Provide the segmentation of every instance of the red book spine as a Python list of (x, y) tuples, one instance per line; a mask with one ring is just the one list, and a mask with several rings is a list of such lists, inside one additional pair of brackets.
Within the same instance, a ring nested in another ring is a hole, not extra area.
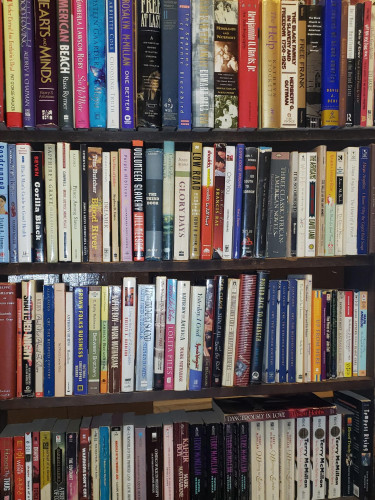
[(14, 500), (25, 500), (26, 491), (25, 484), (25, 440), (24, 436), (15, 436), (14, 439)]
[(0, 366), (0, 400), (12, 398), (16, 397), (16, 367), (17, 329), (17, 309), (16, 284), (0, 283), (0, 352), (6, 353)]
[[(4, 60), (3, 53), (4, 49), (3, 38), (3, 12), (1, 8), (0, 9), (0, 89), (4, 89)], [(4, 92), (0, 92), (0, 123), (5, 122), (4, 103)]]
[(252, 342), (253, 326), (254, 313), (256, 294), (256, 276), (243, 274), (239, 276), (241, 280), (240, 287), (239, 304), (237, 330), (238, 328), (238, 336), (236, 346), (234, 382), (234, 386), (239, 386), (241, 387), (249, 385), (250, 366)]
[(370, 36), (371, 17), (371, 13), (372, 1), (364, 1), (364, 15), (363, 38), (362, 69), (361, 92), (361, 103), (360, 126), (366, 127), (367, 115), (367, 106), (368, 86), (369, 64)]
[(13, 437), (0, 437), (0, 498), (6, 500), (10, 500), (12, 497), (12, 482), (13, 460)]
[(201, 203), (201, 242), (200, 259), (209, 260), (212, 258), (212, 237), (213, 215), (213, 186), (214, 164), (214, 148), (210, 147), (203, 147), (203, 167), (202, 174)]
[(90, 428), (80, 427), (80, 433), (79, 460), (78, 477), (79, 499), (82, 500), (89, 500), (90, 496), (90, 461), (89, 463), (90, 457), (89, 453), (90, 447)]
[(143, 141), (135, 140), (131, 142), (133, 147), (132, 149), (133, 185), (133, 249), (134, 261), (144, 261), (145, 257), (145, 167)]
[(259, 41), (258, 37), (259, 27), (259, 2), (255, 0), (251, 1), (239, 2), (239, 21), (238, 25), (239, 33), (239, 73), (238, 77), (239, 95), (239, 120), (238, 124), (239, 128), (256, 128), (258, 125), (258, 78), (259, 56)]
[(223, 252), (223, 236), (224, 214), (224, 204), (225, 182), (226, 152), (226, 144), (215, 144), (215, 169), (214, 192), (214, 207), (213, 230), (213, 258), (222, 258)]
[(189, 423), (184, 422), (173, 423), (174, 456), (174, 500), (189, 500), (190, 496), (189, 485)]
[(17, 297), (17, 321), (16, 328), (17, 326), (17, 331), (16, 364), (17, 365), (16, 372), (16, 377), (17, 397), (22, 397), (22, 299)]
[(33, 469), (32, 478), (32, 482), (33, 500), (39, 500), (40, 496), (40, 445), (39, 432), (33, 432), (32, 437), (32, 465)]

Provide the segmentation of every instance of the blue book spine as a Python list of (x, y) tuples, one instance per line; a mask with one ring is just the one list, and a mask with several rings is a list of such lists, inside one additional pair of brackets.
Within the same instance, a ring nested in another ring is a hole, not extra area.
[(178, 128), (182, 130), (191, 130), (191, 7), (190, 0), (178, 0)]
[(34, 60), (35, 56), (34, 51), (34, 32), (33, 28), (34, 24), (33, 15), (33, 0), (20, 0), (20, 30), (21, 52), (22, 89), (23, 127), (35, 127), (35, 77)]
[(243, 176), (244, 161), (245, 149), (245, 144), (238, 144), (236, 148), (236, 173), (235, 182), (236, 180), (235, 189), (234, 211), (233, 238), (233, 259), (240, 259), (241, 237), (242, 206)]
[(205, 286), (193, 286), (191, 292), (191, 313), (190, 336), (190, 351), (189, 356), (190, 360), (189, 371), (189, 390), (201, 390), (202, 386), (203, 349), (204, 340), (205, 298)]
[(276, 343), (277, 313), (277, 306), (278, 284), (278, 280), (270, 280), (269, 284), (268, 301), (267, 308), (266, 343), (267, 352), (265, 353), (266, 357), (266, 361), (264, 369), (264, 382), (269, 383), (274, 383), (275, 379), (276, 363), (275, 365)]
[(266, 310), (267, 304), (269, 277), (269, 271), (257, 271), (257, 283), (256, 288), (257, 292), (255, 304), (254, 322), (252, 344), (251, 362), (250, 379), (251, 383), (260, 383), (261, 381), (265, 332)]
[(99, 429), (99, 438), (100, 460), (100, 500), (110, 500), (110, 481), (111, 475), (110, 462), (111, 458), (110, 451), (110, 431), (108, 426), (101, 426)]
[(280, 293), (280, 347), (279, 354), (280, 358), (279, 365), (279, 383), (286, 382), (287, 370), (287, 340), (288, 312), (288, 280), (281, 280)]
[(162, 260), (163, 233), (163, 219), (162, 206), (163, 184), (163, 150), (158, 148), (150, 148), (146, 150), (146, 202), (145, 241), (145, 260)]
[(153, 372), (154, 340), (155, 300), (155, 285), (138, 285), (138, 309), (137, 320), (136, 373), (136, 391), (147, 391), (153, 389)]
[(288, 347), (288, 371), (287, 380), (290, 384), (296, 382), (296, 329), (297, 323), (296, 319), (297, 311), (297, 280), (292, 278), (289, 282), (289, 297), (288, 320), (288, 339), (287, 343)]
[(323, 12), (322, 47), (323, 45), (322, 56), (322, 74), (321, 97), (321, 112), (322, 126), (331, 127), (338, 126), (339, 102), (340, 70), (340, 52), (341, 4), (341, 0), (326, 0), (324, 5)]
[(360, 147), (359, 154), (359, 171), (358, 194), (358, 208), (357, 243), (357, 253), (360, 255), (368, 253), (368, 230), (369, 208), (370, 175), (370, 149), (367, 145), (363, 147)]
[(44, 396), (54, 397), (55, 393), (55, 375), (54, 371), (55, 367), (54, 336), (54, 289), (53, 285), (44, 285), (43, 290), (43, 310), (44, 332)]
[(8, 158), (9, 180), (9, 227), (10, 249), (10, 263), (18, 263), (18, 234), (17, 211), (17, 185), (16, 162), (16, 144), (8, 144)]
[(178, 122), (178, 82), (177, 78), (178, 56), (178, 28), (177, 24), (178, 12), (178, 0), (162, 0), (161, 36), (162, 44), (161, 70), (162, 76), (162, 126), (177, 128)]
[(90, 127), (106, 127), (107, 107), (106, 62), (105, 23), (105, 0), (88, 0), (88, 65), (89, 101), (89, 115)]
[(74, 393), (75, 395), (88, 393), (88, 287), (75, 287), (73, 292), (74, 308), (73, 314), (74, 318), (74, 352), (73, 356), (74, 370)]
[(8, 181), (8, 153), (7, 149), (8, 147), (6, 143), (1, 142), (0, 145), (0, 262), (5, 263), (9, 263), (10, 256), (9, 247), (9, 212)]
[(120, 32), (119, 38), (120, 42), (120, 107), (121, 111), (120, 118), (120, 127), (123, 129), (135, 129), (135, 113), (134, 109), (135, 93), (134, 56), (134, 52), (133, 48), (134, 42), (133, 36), (134, 28), (133, 9), (131, 0), (120, 0), (119, 28)]

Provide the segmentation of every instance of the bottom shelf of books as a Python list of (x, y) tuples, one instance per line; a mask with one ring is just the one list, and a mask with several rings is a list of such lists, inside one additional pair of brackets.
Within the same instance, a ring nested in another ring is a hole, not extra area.
[(194, 499), (198, 498), (243, 499), (329, 499), (354, 496), (361, 499), (375, 498), (371, 494), (372, 444), (372, 404), (370, 399), (350, 391), (341, 391), (326, 399), (313, 394), (293, 396), (221, 399), (213, 400), (211, 409), (200, 411), (187, 411), (177, 410), (159, 414), (139, 415), (132, 413), (106, 413), (92, 417), (67, 419), (43, 418), (27, 423), (8, 424), (0, 434), (0, 486), (1, 498), (83, 498)]

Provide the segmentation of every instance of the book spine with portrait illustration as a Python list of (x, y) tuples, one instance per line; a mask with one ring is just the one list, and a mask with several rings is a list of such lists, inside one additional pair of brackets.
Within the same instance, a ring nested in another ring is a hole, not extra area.
[(142, 0), (137, 0), (137, 72), (137, 102), (136, 121), (137, 127), (148, 127), (157, 128), (161, 126), (161, 92), (160, 88), (161, 72), (161, 49), (160, 6), (160, 2), (146, 2)]
[(87, 61), (87, 0), (77, 0), (72, 3), (73, 13), (73, 30), (74, 52), (74, 83), (75, 95), (74, 106), (75, 128), (89, 128), (89, 107)]
[(221, 143), (217, 143), (214, 147), (215, 166), (214, 187), (214, 200), (213, 223), (213, 254), (212, 258), (217, 259), (222, 258), (223, 254), (224, 205), (226, 161), (226, 144)]
[(162, 0), (161, 3), (162, 14), (161, 19), (161, 71), (163, 84), (161, 89), (162, 93), (162, 127), (168, 127), (177, 128), (178, 122), (178, 75), (177, 71), (178, 63), (178, 0)]
[(118, 20), (119, 28), (119, 51), (120, 57), (119, 62), (120, 66), (119, 70), (120, 76), (120, 129), (135, 129), (135, 66), (134, 38), (135, 16), (135, 11), (134, 6), (130, 0), (119, 0), (119, 16)]
[(178, 0), (178, 130), (191, 130), (191, 123), (192, 119), (191, 110), (191, 78), (192, 74), (191, 63), (191, 0)]
[(225, 2), (221, 0), (215, 0), (214, 23), (214, 97), (215, 101), (214, 118), (214, 124), (216, 128), (227, 129), (238, 127), (238, 21), (238, 0), (232, 0)]
[(209, 278), (205, 280), (205, 303), (204, 326), (203, 354), (202, 377), (202, 388), (206, 388), (211, 387), (212, 355), (213, 331), (214, 318), (215, 296), (214, 279)]

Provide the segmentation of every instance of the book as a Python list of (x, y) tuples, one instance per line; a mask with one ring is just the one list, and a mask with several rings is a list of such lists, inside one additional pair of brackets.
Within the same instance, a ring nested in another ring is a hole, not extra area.
[(155, 292), (156, 296), (155, 303), (155, 336), (154, 359), (154, 389), (164, 389), (164, 373), (165, 369), (164, 365), (165, 359), (164, 351), (165, 349), (166, 327), (167, 282), (166, 276), (157, 276), (155, 282)]
[(265, 482), (263, 479), (265, 472), (265, 423), (261, 421), (257, 422), (251, 422), (249, 426), (250, 430), (249, 442), (252, 444), (250, 454), (251, 497), (256, 497), (265, 498), (266, 490)]
[(311, 418), (311, 456), (311, 491), (313, 498), (325, 497), (325, 476), (326, 460), (325, 456), (326, 442), (326, 417), (316, 416)]
[(371, 17), (372, 3), (370, 2), (364, 3), (363, 24), (363, 31), (362, 62), (361, 69), (362, 73), (361, 78), (360, 101), (360, 126), (366, 126), (367, 120), (367, 113), (368, 105), (367, 105), (369, 80), (370, 60), (369, 61), (370, 43), (370, 31)]
[[(43, 292), (41, 288), (37, 286), (35, 297), (35, 397), (43, 397), (44, 393), (44, 327), (43, 306), (44, 308), (43, 299)], [(65, 396), (65, 390), (64, 393)]]
[(73, 356), (74, 368), (74, 383), (73, 392), (75, 395), (82, 394), (87, 394), (88, 390), (88, 287), (75, 287), (73, 291), (74, 295), (73, 299), (74, 309), (74, 352)]
[(17, 221), (18, 229), (18, 262), (32, 262), (32, 196), (31, 187), (32, 183), (31, 176), (32, 169), (31, 162), (31, 147), (27, 144), (16, 144), (16, 151), (17, 177), (17, 201), (18, 217)]
[(45, 144), (44, 149), (45, 175), (45, 199), (46, 221), (46, 236), (47, 258), (47, 262), (51, 262), (53, 263), (58, 261), (58, 241), (57, 208), (57, 186), (56, 159), (56, 148), (55, 144)]
[(129, 0), (119, 0), (119, 16), (118, 20), (119, 30), (119, 41), (120, 67), (119, 71), (120, 75), (120, 111), (121, 115), (120, 122), (121, 129), (135, 129), (135, 57), (133, 49), (134, 39), (133, 32), (136, 25), (135, 13), (135, 9), (131, 7)]
[(358, 376), (365, 376), (367, 372), (366, 356), (367, 352), (366, 350), (367, 342), (367, 329), (368, 319), (367, 315), (368, 303), (368, 293), (365, 291), (359, 291), (359, 314), (358, 325), (359, 329), (358, 350)]
[[(112, 250), (111, 259), (114, 263), (120, 261), (120, 223), (119, 219), (120, 215), (120, 197), (119, 186), (120, 182), (119, 159), (119, 151), (112, 151), (110, 154), (110, 201), (111, 233), (111, 246)], [(131, 226), (131, 216), (130, 218), (130, 228)]]
[(176, 314), (177, 292), (177, 279), (167, 279), (166, 317), (165, 349), (165, 361), (164, 390), (173, 390), (174, 386), (175, 347), (176, 337)]
[(56, 150), (57, 156), (57, 163), (56, 167), (57, 173), (57, 199), (58, 203), (57, 207), (58, 215), (59, 255), (59, 261), (71, 261), (71, 243), (72, 239), (71, 232), (71, 216), (70, 181), (70, 144), (65, 142), (58, 142)]
[(202, 382), (202, 387), (204, 388), (211, 387), (212, 363), (213, 334), (214, 330), (214, 322), (215, 294), (214, 279), (209, 278), (204, 281), (205, 289), (205, 310), (203, 350)]
[(16, 162), (16, 144), (8, 144), (8, 160), (9, 196), (9, 233), (10, 255), (10, 262), (14, 263), (18, 261), (18, 233), (17, 200), (17, 178), (16, 169), (17, 171)]
[(43, 371), (44, 377), (44, 381), (43, 385), (44, 391), (44, 396), (54, 396), (55, 392), (55, 356), (54, 337), (55, 321), (54, 317), (55, 313), (54, 304), (54, 288), (52, 284), (43, 286), (43, 299), (44, 303), (43, 308), (44, 330), (44, 367)]
[(103, 256), (103, 211), (102, 182), (102, 148), (90, 146), (87, 151), (88, 165), (88, 232), (89, 254), (89, 262), (102, 262)]
[(104, 394), (108, 392), (108, 370), (109, 366), (108, 361), (108, 355), (109, 323), (109, 286), (101, 286), (101, 292), (100, 327), (101, 331), (100, 344), (100, 380), (99, 391)]
[(201, 219), (201, 245), (200, 258), (207, 260), (212, 258), (212, 237), (213, 215), (213, 189), (214, 183), (214, 147), (203, 147), (202, 188)]
[(255, 231), (254, 253), (256, 257), (264, 257), (266, 252), (267, 236), (267, 218), (269, 194), (270, 173), (271, 163), (271, 148), (260, 147), (258, 160), (259, 164), (258, 171), (258, 175), (256, 191)]
[(152, 390), (153, 386), (153, 362), (154, 336), (154, 323), (155, 317), (154, 313), (155, 301), (155, 285), (138, 285), (138, 299), (137, 322), (137, 342), (136, 365), (136, 390), (141, 391), (148, 390)]
[(177, 4), (178, 38), (178, 76), (178, 130), (191, 130), (192, 113), (191, 112), (191, 101), (192, 85), (191, 80), (192, 76), (191, 59), (191, 0), (178, 0)]
[(35, 280), (28, 281), (22, 281), (22, 396), (31, 397), (35, 396), (35, 285), (36, 287)]
[(8, 283), (0, 283), (0, 326), (2, 334), (0, 336), (0, 344), (2, 351), (8, 353), (1, 366), (0, 387), (0, 399), (10, 399), (16, 397), (16, 356), (17, 326), (16, 322), (17, 314), (16, 291), (16, 284)]
[(2, 181), (0, 184), (0, 252), (0, 262), (9, 262), (10, 260), (9, 249), (10, 251), (9, 242), (9, 208), (8, 183), (8, 151), (7, 144), (0, 142), (0, 174)]
[(323, 256), (325, 253), (324, 245), (325, 241), (325, 209), (326, 187), (326, 174), (327, 152), (327, 147), (324, 145), (320, 145), (313, 150), (317, 155), (316, 189), (315, 192), (315, 256)]
[(161, 17), (161, 77), (163, 84), (161, 88), (162, 112), (162, 126), (176, 129), (178, 125), (178, 66), (179, 62), (178, 57), (179, 44), (178, 9), (178, 0), (164, 0), (161, 3), (162, 16)]
[(297, 98), (298, 104), (298, 127), (306, 127), (306, 53), (307, 49), (306, 44), (307, 8), (305, 4), (298, 4), (298, 92)]
[(143, 141), (132, 141), (132, 166), (133, 188), (132, 198), (133, 204), (133, 257), (135, 261), (144, 261), (145, 241), (145, 163)]
[(212, 259), (222, 258), (223, 254), (224, 206), (225, 185), (226, 169), (226, 145), (218, 142), (214, 147), (215, 162), (214, 185), (214, 197), (213, 220), (213, 252)]
[(54, 368), (55, 382), (55, 397), (65, 397), (65, 382), (66, 372), (65, 367), (66, 353), (65, 310), (65, 294), (66, 292), (64, 283), (54, 283), (54, 307), (55, 311), (54, 318), (55, 323), (54, 328), (54, 334), (55, 362)]
[(370, 151), (369, 147), (360, 147), (359, 154), (359, 167), (358, 190), (358, 202), (357, 241), (357, 252), (359, 255), (368, 253), (368, 231), (369, 209), (370, 172)]
[(120, 119), (119, 108), (120, 104), (119, 93), (119, 63), (118, 44), (116, 43), (119, 38), (118, 21), (119, 17), (119, 5), (117, 0), (106, 0), (106, 65), (107, 87), (107, 94), (106, 98), (107, 106), (107, 128), (112, 129), (118, 129), (120, 124)]
[(189, 357), (189, 384), (188, 386), (189, 390), (201, 390), (202, 384), (203, 351), (205, 320), (205, 306), (206, 290), (204, 286), (191, 286), (191, 295), (190, 334)]
[(74, 106), (75, 128), (80, 129), (89, 129), (89, 100), (88, 77), (87, 27), (87, 0), (78, 0), (72, 3), (73, 15), (73, 37), (75, 53), (74, 62), (74, 81), (75, 97)]
[(177, 287), (176, 312), (175, 344), (174, 357), (175, 355), (174, 370), (174, 390), (186, 390), (187, 385), (188, 361), (190, 330), (190, 281), (177, 280)]
[(324, 227), (325, 225), (324, 234), (324, 255), (331, 256), (335, 255), (335, 234), (336, 220), (335, 222), (336, 214), (336, 165), (337, 153), (333, 151), (327, 151), (325, 187), (325, 200)]
[(343, 255), (357, 255), (357, 228), (358, 220), (357, 216), (358, 210), (358, 191), (359, 169), (359, 147), (348, 147), (345, 151), (347, 156), (346, 171), (346, 175), (344, 185), (344, 220), (343, 243)]
[(269, 272), (265, 271), (257, 271), (257, 283), (256, 285), (257, 293), (255, 301), (253, 334), (251, 352), (251, 360), (250, 383), (260, 383), (261, 379), (263, 355), (264, 342), (266, 315), (266, 304), (268, 292)]
[(346, 123), (346, 101), (347, 79), (347, 60), (348, 38), (348, 20), (349, 0), (344, 0), (341, 4), (341, 16), (340, 39), (340, 53), (339, 60), (340, 58), (339, 69), (340, 74), (339, 85), (339, 126), (344, 127)]
[(146, 170), (145, 193), (145, 214), (146, 218), (145, 229), (145, 260), (162, 260), (162, 238), (163, 232), (162, 221), (162, 205), (163, 183), (163, 162), (162, 149), (156, 148), (148, 148), (146, 151)]
[[(133, 217), (134, 215), (132, 209), (132, 187), (131, 180), (132, 176), (131, 171), (131, 150), (121, 148), (119, 151), (119, 199), (120, 225), (119, 229), (120, 249), (119, 261), (133, 261)], [(111, 192), (113, 195), (113, 184), (111, 181)], [(112, 245), (114, 245), (113, 234), (113, 228), (112, 231)], [(112, 218), (114, 212), (112, 209)]]
[(79, 155), (79, 150), (70, 150), (70, 190), (71, 212), (72, 262), (82, 262), (82, 216), (81, 179), (81, 167)]
[(103, 262), (111, 262), (111, 236), (110, 197), (110, 152), (103, 152), (102, 159), (102, 195), (103, 199), (102, 201), (103, 223)]
[[(276, 344), (280, 342), (277, 338), (277, 327), (278, 311), (280, 311), (280, 303), (279, 280), (270, 280), (269, 285), (267, 301), (267, 311), (265, 331), (265, 347), (262, 374), (262, 380), (266, 383), (272, 383), (276, 381), (276, 353), (277, 355)], [(278, 361), (278, 370), (279, 368), (279, 359)]]
[(202, 170), (202, 144), (197, 142), (192, 144), (191, 161), (191, 190), (190, 227), (190, 246), (189, 255), (190, 259), (199, 259), (200, 251), (201, 215), (201, 192)]
[(313, 128), (318, 128), (321, 124), (321, 78), (320, 78), (322, 67), (322, 5), (306, 5), (306, 14), (306, 127)]
[(78, 497), (78, 486), (79, 464), (79, 455), (78, 457), (80, 443), (79, 439), (81, 419), (74, 419), (69, 421), (66, 431), (66, 497), (73, 500), (73, 499)]
[(190, 190), (191, 186), (190, 157), (191, 153), (187, 151), (176, 151), (175, 160), (175, 201), (174, 205), (175, 209), (174, 222), (174, 234), (173, 255), (174, 260), (188, 260), (189, 256), (190, 213), (189, 207), (190, 203)]
[(237, 324), (238, 308), (240, 285), (240, 279), (233, 278), (229, 278), (228, 281), (226, 307), (227, 307), (224, 340), (223, 363), (222, 386), (227, 386), (232, 387), (234, 380), (234, 373), (237, 337)]
[(34, 46), (34, 33), (33, 10), (33, 4), (32, 0), (21, 1), (19, 6), (20, 26), (21, 69), (22, 73), (22, 119), (24, 127), (35, 127), (35, 103), (33, 100), (35, 93), (35, 79), (34, 56), (35, 47)]
[(89, 313), (88, 317), (89, 321), (88, 330), (88, 394), (99, 394), (100, 368), (100, 356), (101, 334), (101, 290), (99, 286), (90, 286), (88, 294), (88, 309)]
[(82, 202), (81, 206), (82, 222), (82, 262), (89, 262), (89, 245), (88, 222), (89, 214), (88, 191), (88, 166), (87, 149), (86, 144), (80, 144), (80, 155), (81, 177), (81, 198)]
[(52, 471), (52, 498), (57, 498), (65, 493), (66, 489), (66, 433), (69, 423), (69, 419), (64, 419), (60, 420), (57, 420), (52, 430), (51, 435), (52, 447), (51, 445)]
[(89, 450), (91, 434), (90, 425), (91, 427), (92, 417), (82, 417), (81, 424), (79, 434), (79, 442), (80, 444), (78, 454), (79, 465), (78, 472), (78, 487), (79, 497), (87, 499), (90, 497), (90, 463)]
[(334, 246), (335, 250), (335, 255), (343, 255), (343, 243), (344, 221), (344, 182), (346, 167), (346, 155), (342, 152), (337, 152), (336, 163), (336, 202), (335, 225), (335, 242)]
[(361, 99), (362, 77), (363, 51), (364, 16), (364, 3), (359, 2), (355, 6), (355, 10), (354, 49), (354, 68), (355, 74), (353, 98), (353, 125), (360, 125), (361, 121)]
[(255, 229), (256, 197), (256, 192), (258, 169), (258, 150), (254, 147), (246, 147), (245, 152), (243, 179), (242, 204), (243, 209), (241, 227), (241, 246), (240, 257), (245, 258), (252, 257), (254, 251)]
[(222, 251), (223, 249), (222, 258), (225, 259), (232, 259), (233, 231), (234, 194), (235, 172), (235, 146), (226, 146), (226, 158), (225, 162), (226, 166), (224, 199), (223, 224), (223, 236)]
[(173, 244), (174, 236), (173, 238), (174, 216), (174, 180), (175, 158), (175, 154), (174, 150), (175, 146), (173, 141), (164, 141), (163, 160), (163, 203), (162, 207), (163, 217), (163, 260), (171, 260), (173, 256)]
[(317, 227), (316, 223), (317, 203), (317, 152), (311, 152), (307, 154), (306, 196), (306, 222), (305, 245), (305, 256), (313, 257), (316, 253), (316, 235)]
[(73, 53), (72, 48), (72, 5), (66, 0), (59, 0), (57, 4), (57, 23), (58, 27), (57, 40), (58, 70), (58, 122), (60, 128), (72, 129), (74, 125), (73, 106), (73, 64), (72, 57)]
[(111, 285), (109, 288), (109, 327), (108, 350), (108, 393), (116, 393), (120, 392), (121, 374), (121, 313), (122, 293), (121, 286), (115, 285)]
[(65, 367), (66, 373), (66, 378), (65, 382), (66, 384), (65, 395), (73, 395), (73, 353), (74, 351), (73, 346), (74, 342), (73, 319), (73, 292), (69, 291), (65, 293), (65, 307), (66, 315), (65, 322), (66, 344), (66, 363)]
[(223, 275), (215, 276), (214, 284), (215, 288), (215, 298), (214, 319), (213, 330), (212, 353), (212, 368), (211, 383), (212, 387), (219, 387), (222, 385), (223, 363), (223, 356), (225, 333), (226, 309), (227, 295), (228, 277)]
[(233, 259), (237, 259), (240, 257), (241, 239), (242, 206), (243, 177), (243, 172), (245, 149), (245, 144), (238, 144), (236, 147), (236, 159), (235, 182), (235, 195), (233, 220)]
[(121, 392), (130, 392), (134, 390), (134, 371), (135, 361), (136, 337), (136, 309), (137, 305), (136, 284), (136, 278), (127, 278), (123, 278), (122, 303), (122, 319), (121, 323), (122, 331), (121, 339), (122, 344), (121, 351)]

